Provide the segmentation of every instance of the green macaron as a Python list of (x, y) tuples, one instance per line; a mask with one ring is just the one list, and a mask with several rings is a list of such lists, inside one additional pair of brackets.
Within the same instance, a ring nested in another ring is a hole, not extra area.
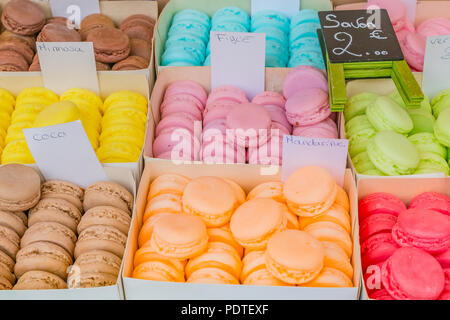
[(413, 122), (413, 129), (409, 134), (409, 135), (413, 135), (417, 133), (426, 132), (433, 133), (434, 131), (435, 118), (434, 117), (431, 113), (422, 109), (407, 109), (407, 111), (410, 117)]
[(408, 140), (414, 144), (419, 151), (420, 154), (425, 153), (433, 153), (447, 160), (447, 148), (442, 145), (439, 142), (432, 133), (418, 133), (408, 137)]
[(425, 94), (424, 99), (421, 103), (420, 108), (407, 108), (398, 90), (395, 90), (389, 97), (392, 99), (398, 104), (402, 107), (406, 109), (419, 110), (419, 109), (422, 110), (429, 112), (427, 113), (432, 113), (432, 109), (429, 98)]
[(447, 147), (450, 147), (450, 107), (448, 107), (441, 112), (436, 122), (435, 121), (434, 132), (435, 136), (439, 142), (443, 145)]
[(344, 116), (346, 121), (350, 120), (354, 117), (360, 115), (364, 115), (366, 111), (367, 106), (373, 103), (378, 97), (378, 95), (373, 93), (368, 92), (364, 92), (353, 96), (348, 100), (347, 104), (344, 109)]
[(446, 160), (440, 156), (434, 153), (422, 153), (420, 158), (420, 162), (415, 174), (438, 173), (444, 173), (447, 177), (449, 174), (449, 166)]
[(381, 131), (376, 134), (369, 142), (367, 146), (367, 152), (371, 161), (377, 169), (390, 176), (403, 175), (409, 175), (414, 173), (419, 164), (420, 158), (418, 149), (404, 136), (392, 131)]
[(363, 174), (363, 172), (366, 172), (372, 170), (376, 170), (376, 168), (372, 162), (371, 161), (367, 153), (368, 152), (361, 152), (356, 156), (352, 159), (353, 165), (358, 173)]
[(385, 176), (382, 172), (377, 169), (370, 169), (372, 170), (368, 170), (361, 173), (363, 175), (380, 176)]
[(412, 120), (407, 111), (397, 104), (395, 101), (388, 97), (383, 96), (378, 98), (374, 103), (368, 106), (366, 110), (366, 114), (371, 124), (374, 126), (377, 131), (393, 131), (400, 134), (407, 134), (412, 131), (414, 125)]
[(439, 93), (433, 98), (431, 103), (434, 116), (437, 118), (443, 110), (450, 106), (450, 89), (445, 89), (447, 90), (444, 90)]
[(349, 153), (352, 158), (362, 152), (366, 151), (366, 147), (368, 142), (376, 133), (375, 129), (368, 120), (367, 116), (363, 115), (356, 116), (346, 123), (346, 135), (349, 140)]

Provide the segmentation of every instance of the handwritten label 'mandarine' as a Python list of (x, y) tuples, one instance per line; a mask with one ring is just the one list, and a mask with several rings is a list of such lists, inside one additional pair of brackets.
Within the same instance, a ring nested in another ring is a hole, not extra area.
[(325, 139), (319, 139), (309, 138), (290, 136), (285, 136), (285, 143), (290, 144), (302, 146), (315, 147), (343, 148), (347, 148), (347, 144), (344, 140), (330, 139), (331, 140)]
[(80, 47), (73, 45), (67, 45), (69, 46), (61, 45), (49, 45), (43, 42), (39, 43), (37, 43), (37, 46), (38, 50), (47, 52), (60, 53), (68, 53), (75, 52), (84, 53), (85, 51)]

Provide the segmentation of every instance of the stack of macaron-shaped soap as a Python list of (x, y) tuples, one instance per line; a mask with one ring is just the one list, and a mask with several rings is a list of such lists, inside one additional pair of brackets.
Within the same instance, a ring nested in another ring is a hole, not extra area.
[(136, 92), (127, 90), (123, 90), (112, 93), (104, 100), (103, 107), (102, 129), (100, 137), (100, 146), (96, 152), (101, 163), (116, 163), (135, 162), (139, 159), (144, 144), (148, 110), (148, 102), (147, 98)]
[(352, 242), (350, 235), (349, 201), (345, 191), (338, 187), (328, 171), (318, 167), (304, 167), (293, 174), (284, 185), (280, 182), (268, 182), (257, 186), (247, 195), (237, 183), (229, 179), (214, 177), (203, 177), (191, 179), (175, 174), (166, 174), (155, 179), (150, 186), (138, 241), (139, 248), (135, 254), (133, 277), (139, 279), (162, 281), (216, 284), (231, 284), (321, 287), (352, 287), (353, 268), (351, 264)]
[(0, 89), (0, 158), (6, 143), (6, 137), (8, 128), (11, 123), (11, 118), (15, 105), (15, 97), (11, 93), (4, 89)]
[[(386, 193), (377, 193), (368, 195), (360, 200), (359, 205), (360, 235), (362, 262), (365, 286), (370, 298), (384, 300), (433, 300), (437, 299), (448, 300), (450, 296), (449, 280), (450, 276), (449, 268), (450, 238), (450, 199), (447, 195), (435, 192), (426, 192), (416, 196), (410, 201), (408, 210), (404, 203), (394, 195)], [(414, 273), (414, 277), (409, 276)]]
[(156, 128), (152, 152), (155, 157), (165, 159), (194, 161), (195, 160), (200, 160), (200, 144), (203, 114), (207, 98), (207, 94), (201, 85), (192, 81), (179, 81), (171, 84), (167, 89), (164, 96), (164, 100), (160, 107), (161, 119)]
[(2, 164), (15, 163), (29, 164), (35, 162), (29, 150), (22, 130), (26, 128), (32, 128), (35, 121), (39, 113), (49, 106), (59, 101), (59, 97), (53, 92), (45, 88), (37, 87), (32, 87), (23, 90), (17, 95), (15, 108), (11, 117), (11, 123), (8, 129), (5, 141), (5, 148), (3, 152), (1, 162)]
[(92, 184), (85, 190), (83, 205), (85, 212), (77, 227), (78, 238), (74, 250), (74, 263), (70, 270), (67, 283), (69, 288), (84, 288), (115, 285), (118, 279), (122, 258), (124, 253), (133, 210), (134, 198), (128, 190), (119, 184), (111, 181), (104, 181)]
[(319, 69), (325, 69), (325, 66), (319, 40), (317, 32), (321, 27), (317, 11), (310, 9), (305, 9), (299, 11), (291, 20), (290, 28), (289, 43), (290, 59), (287, 67), (296, 67), (302, 65), (307, 65), (315, 67)]
[(211, 27), (210, 17), (203, 12), (191, 9), (187, 9), (179, 12), (174, 15), (167, 37), (165, 45), (165, 50), (162, 56), (161, 66), (200, 66), (205, 62), (206, 56), (206, 49), (209, 39), (209, 35)]
[(288, 66), (289, 60), (289, 43), (290, 21), (289, 17), (282, 13), (274, 11), (261, 11), (254, 14), (251, 19), (251, 32), (258, 33), (264, 33), (266, 38), (265, 42), (266, 54), (266, 67), (275, 67), (284, 68)]
[(36, 205), (40, 198), (41, 192), (41, 181), (37, 172), (30, 168), (21, 165), (11, 164), (0, 168), (0, 204), (0, 290), (9, 290), (13, 288), (16, 282), (15, 267), (19, 251), (21, 238), (26, 232), (28, 224), (28, 218), (25, 212)]
[(301, 136), (315, 138), (338, 138), (338, 133), (337, 126), (335, 122), (335, 114), (331, 112), (328, 93), (328, 83), (325, 74), (320, 70), (311, 66), (299, 66), (291, 70), (288, 74), (283, 84), (283, 92), (286, 99), (286, 118), (293, 127), (293, 136)]
[(399, 93), (396, 91), (389, 96), (381, 96), (368, 92), (360, 93), (350, 98), (344, 111), (346, 134), (349, 139), (349, 154), (358, 173), (372, 175), (403, 175), (433, 173), (441, 172), (448, 176), (449, 168), (447, 161), (446, 138), (445, 130), (449, 127), (445, 123), (445, 112), (438, 124), (431, 112), (432, 108), (426, 96), (419, 109), (411, 109), (406, 107)]

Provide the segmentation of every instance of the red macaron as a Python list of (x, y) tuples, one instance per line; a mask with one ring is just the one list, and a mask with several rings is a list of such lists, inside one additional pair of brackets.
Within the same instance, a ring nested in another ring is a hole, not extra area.
[(450, 197), (440, 193), (436, 192), (426, 192), (419, 195), (412, 199), (409, 205), (409, 209), (417, 208), (434, 210), (450, 216)]
[(373, 214), (382, 213), (389, 214), (397, 216), (403, 211), (407, 209), (405, 204), (400, 199), (393, 195), (388, 193), (384, 193), (380, 192), (369, 195), (361, 199), (358, 206), (359, 220), (362, 221), (369, 216)]

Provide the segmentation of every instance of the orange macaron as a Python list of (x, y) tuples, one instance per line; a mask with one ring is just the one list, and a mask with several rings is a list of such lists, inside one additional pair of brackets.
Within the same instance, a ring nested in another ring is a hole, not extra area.
[(187, 280), (188, 283), (207, 284), (231, 284), (236, 285), (240, 282), (231, 274), (221, 269), (217, 268), (203, 268), (195, 271), (191, 275)]
[(297, 230), (285, 230), (274, 235), (269, 241), (265, 255), (267, 268), (273, 276), (282, 281), (287, 283), (299, 285), (311, 281), (319, 274), (323, 267), (325, 254), (323, 246), (320, 241), (305, 232)]
[(225, 243), (233, 247), (240, 258), (242, 258), (244, 251), (243, 247), (235, 240), (228, 226), (227, 225), (219, 228), (208, 228), (207, 230), (209, 241), (210, 242), (220, 242)]
[(337, 193), (335, 201), (335, 204), (341, 205), (348, 213), (350, 210), (350, 205), (349, 198), (347, 194), (343, 188), (338, 185), (337, 186)]
[(283, 191), (287, 204), (291, 211), (301, 217), (314, 217), (320, 215), (331, 207), (335, 201), (338, 190), (337, 185), (333, 177), (328, 171), (321, 167), (317, 166), (307, 166), (299, 169), (292, 174), (285, 182)]
[(251, 200), (255, 198), (271, 198), (275, 200), (280, 202), (284, 202), (285, 198), (283, 192), (283, 183), (281, 182), (267, 182), (259, 185), (253, 188), (249, 193), (247, 197), (247, 200)]
[(151, 237), (153, 233), (154, 228), (154, 224), (162, 217), (170, 215), (174, 215), (171, 213), (160, 213), (154, 215), (145, 221), (142, 227), (139, 232), (138, 239), (138, 245), (140, 248), (146, 246), (146, 245), (151, 239)]
[(321, 241), (323, 246), (324, 246), (325, 252), (324, 266), (332, 268), (339, 270), (348, 276), (348, 277), (353, 278), (353, 267), (349, 258), (344, 250), (340, 246), (333, 242), (325, 241)]
[(321, 241), (327, 241), (334, 242), (344, 250), (348, 257), (351, 257), (353, 248), (352, 247), (352, 240), (350, 236), (343, 227), (332, 222), (323, 221), (313, 223), (307, 226), (304, 230), (315, 238)]
[(144, 216), (143, 221), (147, 221), (150, 217), (158, 213), (178, 213), (182, 212), (182, 207), (181, 196), (177, 194), (165, 193), (167, 194), (161, 194), (147, 201), (147, 204), (144, 212)]
[(185, 282), (184, 273), (182, 272), (171, 264), (160, 261), (148, 261), (138, 265), (133, 271), (132, 277), (136, 279), (149, 280), (158, 281), (181, 282)]
[(235, 191), (230, 185), (230, 183), (220, 178), (214, 177), (202, 177), (191, 180), (184, 190), (182, 199), (184, 211), (189, 214), (200, 217), (205, 223), (207, 227), (219, 227), (228, 223), (234, 211), (238, 204), (238, 200), (236, 196)]
[(314, 223), (323, 221), (332, 222), (344, 228), (349, 234), (351, 231), (350, 215), (342, 206), (337, 204), (333, 204), (330, 208), (320, 215), (315, 217), (300, 217), (299, 222), (301, 230), (305, 229), (309, 225)]
[(353, 284), (350, 278), (342, 272), (336, 269), (331, 268), (327, 267), (324, 267), (317, 277), (316, 277), (311, 281), (302, 285), (304, 287), (352, 287)]
[(175, 174), (165, 174), (158, 177), (151, 183), (150, 188), (148, 195), (148, 199), (151, 199), (161, 194), (167, 193), (174, 194), (182, 195), (184, 190), (186, 186), (190, 180), (183, 176)]
[(287, 224), (287, 218), (282, 204), (270, 198), (257, 198), (246, 202), (237, 208), (230, 221), (230, 228), (233, 235), (237, 242), (241, 244), (243, 247), (255, 250), (264, 250), (269, 239), (272, 235), (278, 231), (285, 229)]

